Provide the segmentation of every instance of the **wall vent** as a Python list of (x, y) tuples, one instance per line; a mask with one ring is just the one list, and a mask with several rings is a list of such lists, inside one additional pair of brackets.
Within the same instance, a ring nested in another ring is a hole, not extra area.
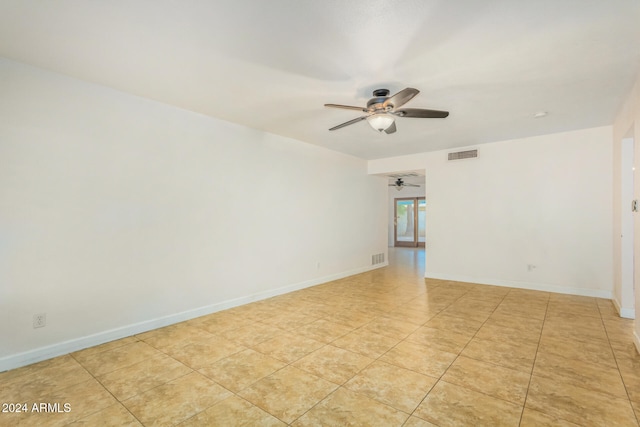
[(477, 158), (478, 156), (478, 150), (476, 149), (477, 150), (472, 150), (462, 151), (458, 152), (448, 153), (448, 161), (465, 159)]
[(372, 255), (372, 265), (375, 265), (380, 264), (385, 262), (385, 258), (384, 253), (382, 253), (378, 254)]
[(393, 178), (401, 178), (412, 177), (416, 177), (423, 176), (419, 174), (414, 172), (408, 172), (406, 173), (390, 174), (386, 176)]

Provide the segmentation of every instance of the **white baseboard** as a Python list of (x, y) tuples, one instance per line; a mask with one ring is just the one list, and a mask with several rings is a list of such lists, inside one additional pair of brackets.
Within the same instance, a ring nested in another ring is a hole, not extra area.
[(255, 294), (209, 305), (186, 311), (165, 316), (81, 337), (19, 353), (6, 356), (0, 358), (0, 372), (34, 363), (112, 341), (202, 316), (223, 310), (258, 301), (324, 283), (387, 266), (387, 262), (317, 278)]
[(620, 317), (630, 319), (635, 319), (635, 309), (631, 308), (622, 308), (618, 300), (614, 296), (612, 299), (614, 305)]
[(425, 272), (425, 278), (480, 284), (534, 290), (574, 295), (595, 297), (608, 299), (612, 299), (612, 292), (608, 290), (588, 289), (582, 288), (566, 287), (548, 284), (531, 282), (509, 280), (481, 278), (451, 274), (444, 274), (429, 272)]

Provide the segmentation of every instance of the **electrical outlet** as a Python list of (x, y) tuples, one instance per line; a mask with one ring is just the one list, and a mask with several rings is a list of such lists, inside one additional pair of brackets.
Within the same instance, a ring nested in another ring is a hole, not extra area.
[(33, 317), (33, 328), (40, 328), (46, 326), (46, 313), (38, 313), (40, 314), (35, 314)]

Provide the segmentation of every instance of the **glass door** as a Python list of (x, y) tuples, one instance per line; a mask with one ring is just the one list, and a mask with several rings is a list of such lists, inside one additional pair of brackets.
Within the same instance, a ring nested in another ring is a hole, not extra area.
[(425, 245), (425, 220), (426, 204), (424, 198), (399, 198), (395, 200), (395, 219), (394, 224), (395, 246), (399, 246), (416, 247)]

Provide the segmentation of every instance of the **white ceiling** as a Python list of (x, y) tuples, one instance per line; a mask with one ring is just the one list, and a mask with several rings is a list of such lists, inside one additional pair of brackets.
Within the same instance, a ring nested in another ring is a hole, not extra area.
[[(640, 69), (640, 0), (259, 0), (0, 0), (0, 56), (16, 60), (208, 115), (369, 159), (435, 150), (610, 124)], [(364, 106), (375, 88), (388, 88), (393, 93), (410, 86), (422, 91), (406, 107), (450, 110), (448, 119), (397, 119), (397, 134), (378, 134), (363, 122), (329, 133), (328, 128), (356, 117), (359, 112), (324, 108), (324, 102)], [(549, 111), (548, 116), (539, 120), (532, 117), (537, 111)]]

